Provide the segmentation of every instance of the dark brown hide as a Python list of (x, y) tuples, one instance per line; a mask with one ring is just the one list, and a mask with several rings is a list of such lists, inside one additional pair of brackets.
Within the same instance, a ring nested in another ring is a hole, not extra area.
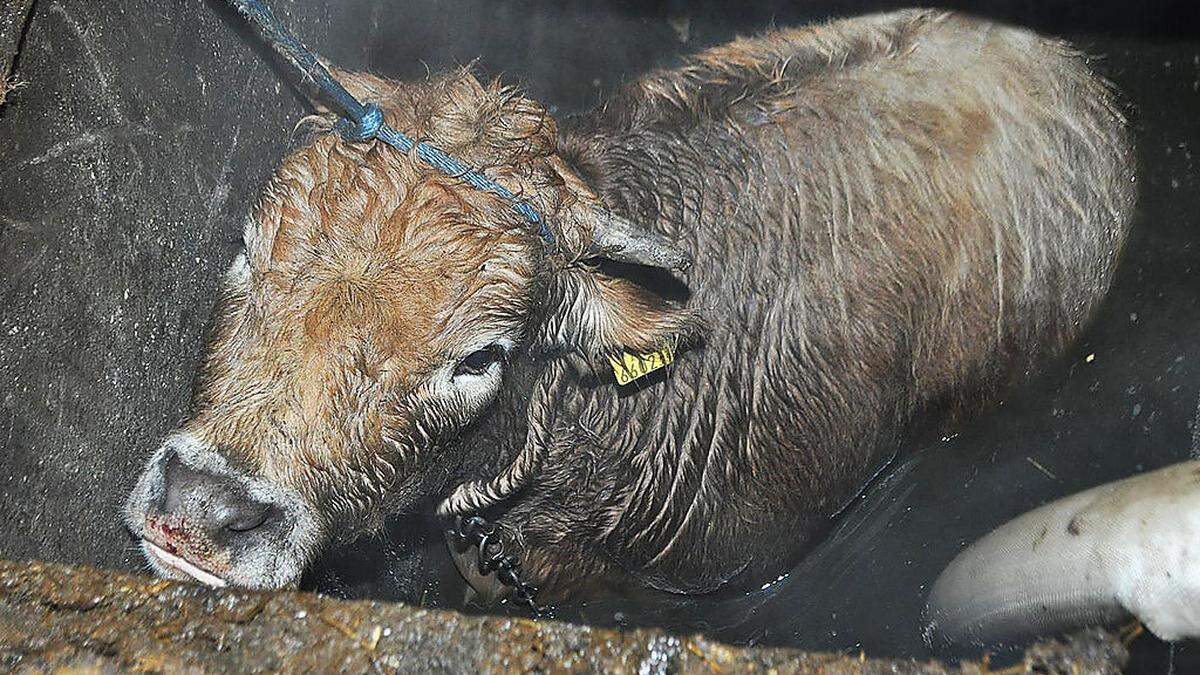
[[(624, 391), (566, 368), (546, 386), (553, 392), (544, 408), (536, 395), (531, 417), (553, 448), (536, 478), (503, 512), (502, 521), (521, 548), (528, 573), (551, 596), (631, 576), (653, 587), (680, 592), (710, 592), (740, 572), (764, 572), (803, 551), (926, 411), (984, 397), (1054, 355), (1083, 327), (1107, 288), (1133, 210), (1134, 174), (1126, 130), (1107, 88), (1067, 45), (1022, 31), (954, 15), (917, 11), (862, 18), (748, 38), (700, 54), (679, 69), (657, 72), (630, 84), (597, 111), (562, 123), (560, 152), (609, 205), (679, 240), (697, 261), (682, 278), (706, 324), (702, 345), (686, 352), (662, 379)], [(525, 436), (516, 420), (525, 414), (519, 397), (497, 407), (486, 428), (467, 440), (468, 455)], [(642, 274), (649, 289), (679, 289)]]

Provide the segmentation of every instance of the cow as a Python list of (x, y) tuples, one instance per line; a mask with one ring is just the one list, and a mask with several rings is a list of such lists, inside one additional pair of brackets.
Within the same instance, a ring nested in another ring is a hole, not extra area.
[(768, 32), (724, 44), (628, 82), (593, 111), (559, 120), (517, 90), (458, 68), (409, 83), (336, 70), (349, 92), (382, 108), (387, 124), (430, 143), (509, 189), (544, 215), (552, 236), (541, 234), (505, 200), (378, 141), (352, 143), (334, 132), (337, 118), (321, 106), (304, 125), (311, 133), (275, 172), (245, 224), (244, 247), (225, 275), (190, 418), (152, 454), (126, 505), (125, 520), (158, 574), (254, 588), (289, 588), (324, 549), (380, 528), (386, 517), (486, 515), (542, 600), (588, 597), (642, 587), (692, 595), (763, 577), (813, 547), (838, 511), (919, 426), (968, 413), (1061, 352), (1089, 321), (1108, 288), (1134, 209), (1136, 186), (1129, 133), (1111, 89), (1068, 44), (1012, 27), (942, 11), (907, 10)]

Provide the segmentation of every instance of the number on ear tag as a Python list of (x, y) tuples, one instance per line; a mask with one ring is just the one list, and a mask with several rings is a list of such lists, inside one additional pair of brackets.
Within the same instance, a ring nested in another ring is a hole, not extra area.
[(641, 354), (635, 354), (623, 351), (617, 355), (609, 356), (609, 362), (612, 367), (618, 384), (624, 386), (653, 372), (665, 367), (674, 361), (674, 352), (671, 346), (667, 345), (655, 351)]

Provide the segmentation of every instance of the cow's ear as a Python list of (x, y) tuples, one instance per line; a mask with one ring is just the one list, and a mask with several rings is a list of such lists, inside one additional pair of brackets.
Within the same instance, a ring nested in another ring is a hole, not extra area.
[(699, 335), (701, 324), (699, 313), (685, 306), (679, 290), (687, 291), (680, 282), (667, 275), (623, 264), (594, 264), (574, 266), (554, 274), (550, 291), (550, 315), (543, 338), (549, 345), (582, 353), (591, 359), (599, 359), (622, 352), (645, 353), (669, 346), (677, 349), (694, 341)]
[(622, 352), (650, 352), (666, 346), (679, 347), (695, 340), (702, 326), (698, 312), (688, 308), (687, 274), (693, 258), (681, 244), (652, 228), (643, 226), (606, 208), (597, 193), (558, 157), (551, 161), (571, 198), (567, 207), (556, 210), (552, 223), (562, 264), (551, 274), (550, 319), (545, 339), (550, 345), (569, 349), (596, 359)]

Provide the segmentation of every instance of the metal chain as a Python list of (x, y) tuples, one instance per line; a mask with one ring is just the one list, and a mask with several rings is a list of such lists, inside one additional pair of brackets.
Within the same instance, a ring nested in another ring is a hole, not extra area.
[(452, 529), (448, 530), (448, 535), (456, 539), (461, 544), (475, 547), (477, 552), (477, 569), (480, 575), (485, 576), (494, 572), (501, 583), (513, 589), (513, 599), (515, 603), (525, 606), (536, 616), (540, 616), (541, 612), (534, 599), (538, 589), (520, 579), (520, 562), (517, 556), (506, 554), (496, 525), (479, 516), (457, 517)]

